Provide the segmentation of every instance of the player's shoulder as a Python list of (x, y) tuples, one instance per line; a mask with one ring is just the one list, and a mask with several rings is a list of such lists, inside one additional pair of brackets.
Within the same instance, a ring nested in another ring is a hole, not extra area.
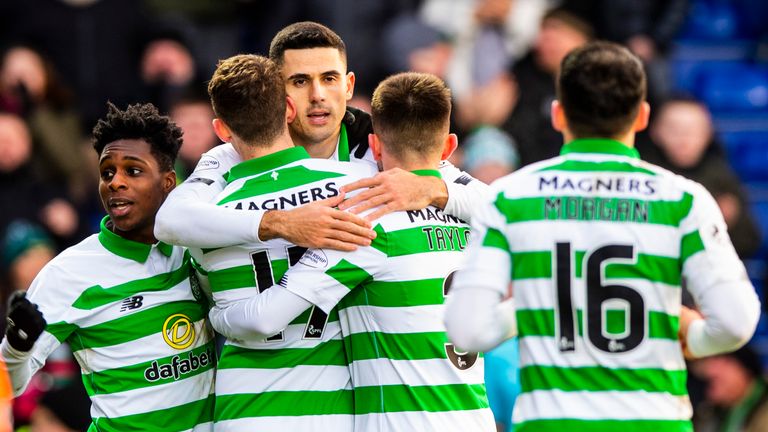
[(495, 198), (498, 194), (502, 193), (506, 195), (526, 195), (535, 194), (536, 186), (538, 184), (536, 180), (541, 172), (558, 165), (565, 160), (561, 155), (553, 158), (533, 163), (525, 166), (511, 173), (501, 177), (492, 182), (489, 186), (489, 194), (486, 195), (490, 198)]
[(198, 163), (195, 168), (195, 173), (199, 173), (208, 170), (227, 170), (243, 161), (231, 143), (224, 143), (214, 147), (201, 155)]
[(681, 193), (686, 193), (694, 197), (709, 196), (710, 194), (704, 186), (698, 182), (683, 176), (667, 169), (646, 161), (640, 161), (638, 165), (652, 173), (664, 187), (678, 190)]
[(377, 174), (378, 170), (375, 165), (362, 160), (354, 162), (345, 162), (328, 159), (319, 159), (313, 158), (302, 160), (301, 164), (308, 169), (315, 171), (319, 171), (335, 173), (345, 176), (350, 176), (356, 178), (363, 178), (370, 177)]
[[(56, 295), (64, 296), (68, 293), (77, 293), (94, 284), (93, 273), (95, 269), (102, 269), (107, 262), (105, 251), (99, 242), (97, 234), (93, 234), (80, 242), (64, 250), (45, 265), (38, 274), (33, 285), (43, 285), (35, 289), (56, 289)], [(56, 285), (49, 288), (48, 285)]]

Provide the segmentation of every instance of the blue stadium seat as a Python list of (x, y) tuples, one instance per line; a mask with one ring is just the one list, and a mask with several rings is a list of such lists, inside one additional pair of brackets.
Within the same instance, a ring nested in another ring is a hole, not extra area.
[[(740, 131), (719, 133), (725, 144), (730, 162), (735, 171), (742, 181), (747, 182), (761, 182), (768, 181), (768, 130), (761, 131)], [(768, 224), (768, 202), (765, 203), (766, 211), (766, 224)]]
[[(758, 224), (762, 235), (762, 245), (755, 257), (755, 259), (762, 259), (763, 261), (768, 260), (768, 200), (759, 199), (761, 200), (753, 200), (750, 204), (750, 209)], [(768, 270), (763, 269), (763, 278), (768, 277)]]
[[(747, 57), (736, 52), (737, 56), (731, 55), (718, 55), (718, 53), (728, 52), (728, 48), (721, 49), (721, 44), (704, 41), (696, 41), (697, 48), (690, 44), (684, 47), (682, 52), (674, 52), (670, 60), (672, 78), (674, 88), (678, 91), (697, 95), (701, 91), (699, 77), (711, 74), (727, 73), (730, 69), (741, 68)], [(707, 58), (694, 52), (714, 54), (711, 58)], [(754, 43), (749, 43), (749, 46), (754, 47)], [(744, 50), (740, 47), (739, 52)]]
[(695, 79), (695, 93), (713, 112), (722, 111), (768, 111), (768, 73), (764, 68), (742, 63), (713, 63), (700, 69)]
[(740, 17), (737, 7), (730, 2), (720, 1), (708, 1), (700, 0), (693, 3), (686, 21), (680, 34), (681, 38), (720, 40), (737, 38), (743, 36), (740, 23)]

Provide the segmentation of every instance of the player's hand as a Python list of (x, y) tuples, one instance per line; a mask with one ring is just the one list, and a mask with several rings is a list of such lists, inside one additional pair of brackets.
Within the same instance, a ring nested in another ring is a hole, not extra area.
[(45, 328), (46, 322), (36, 304), (30, 302), (26, 297), (26, 292), (22, 291), (17, 291), (10, 296), (9, 303), (9, 309), (7, 317), (7, 322), (6, 337), (10, 346), (19, 351), (26, 352), (30, 350)]
[(678, 337), (680, 341), (683, 352), (685, 358), (691, 360), (696, 359), (690, 352), (687, 347), (687, 335), (689, 326), (692, 322), (703, 318), (703, 316), (697, 311), (682, 305), (681, 309), (679, 323)]
[(345, 199), (342, 192), (338, 196), (315, 202), (287, 211), (270, 211), (265, 214), (260, 225), (259, 236), (263, 241), (275, 238), (282, 238), (296, 245), (309, 248), (326, 248), (344, 251), (353, 251), (359, 246), (368, 246), (376, 235), (374, 231), (370, 229), (370, 223), (359, 216), (335, 208)]
[(429, 176), (419, 176), (399, 168), (395, 168), (381, 172), (373, 177), (357, 181), (342, 187), (342, 191), (346, 193), (359, 189), (367, 189), (344, 201), (338, 208), (358, 214), (372, 208), (380, 207), (365, 217), (368, 221), (372, 221), (382, 216), (395, 211), (410, 210), (420, 210), (431, 204), (444, 208), (448, 196), (446, 184), (440, 178)]

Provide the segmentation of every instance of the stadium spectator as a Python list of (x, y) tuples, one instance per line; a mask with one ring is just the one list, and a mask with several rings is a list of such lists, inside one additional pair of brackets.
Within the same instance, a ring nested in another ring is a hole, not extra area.
[(489, 184), (499, 178), (512, 172), (519, 167), (519, 157), (514, 141), (505, 133), (496, 128), (487, 126), (479, 128), (472, 132), (465, 138), (465, 142), (461, 149), (461, 166), (471, 175), (481, 182)]
[(552, 127), (552, 120), (550, 116), (550, 107), (555, 98), (555, 79), (559, 70), (561, 61), (569, 51), (587, 42), (591, 37), (592, 31), (589, 25), (576, 16), (562, 9), (553, 9), (546, 13), (542, 19), (539, 33), (534, 43), (534, 47), (513, 69), (513, 75), (517, 85), (519, 97), (509, 117), (503, 122), (502, 129), (512, 136), (517, 144), (522, 166), (557, 155), (563, 143), (562, 138)]
[(196, 63), (183, 37), (177, 32), (163, 32), (163, 37), (150, 40), (143, 51), (140, 65), (142, 80), (147, 89), (148, 100), (156, 106), (161, 113), (169, 112), (171, 106), (175, 100), (182, 96), (188, 87), (192, 86), (197, 76)]
[(176, 165), (177, 178), (179, 182), (184, 181), (193, 170), (203, 153), (207, 152), (220, 142), (216, 136), (211, 123), (214, 117), (210, 102), (204, 90), (192, 85), (172, 104), (169, 113), (170, 118), (183, 130), (183, 143), (180, 149)]
[(29, 130), (24, 120), (14, 114), (0, 113), (0, 206), (3, 210), (0, 214), (0, 236), (4, 233), (11, 222), (17, 219), (23, 219), (39, 223), (56, 236), (56, 241), (65, 245), (77, 231), (79, 220), (77, 213), (72, 205), (66, 198), (66, 193), (60, 185), (54, 185), (44, 182), (36, 175), (31, 163), (32, 153), (32, 143)]
[(686, 97), (677, 97), (666, 100), (657, 110), (649, 134), (654, 146), (638, 146), (644, 159), (698, 182), (702, 184), (715, 198), (724, 216), (733, 245), (741, 258), (749, 258), (760, 246), (760, 234), (756, 224), (749, 210), (746, 193), (740, 181), (731, 168), (716, 138), (711, 117), (706, 107), (699, 101)]
[(470, 131), (477, 127), (488, 126), (498, 127), (511, 113), (518, 95), (518, 90), (509, 72), (511, 65), (522, 57), (533, 42), (539, 29), (537, 24), (550, 5), (548, 0), (462, 0), (458, 1), (428, 0), (420, 12), (425, 22), (440, 30), (451, 42), (453, 53), (445, 78), (451, 89), (455, 102), (455, 118), (461, 131)]
[(0, 68), (0, 109), (21, 116), (28, 123), (34, 147), (32, 160), (36, 174), (43, 180), (49, 183), (66, 184), (68, 193), (75, 199), (82, 199), (86, 192), (84, 178), (87, 174), (81, 162), (85, 141), (80, 125), (80, 118), (74, 109), (74, 96), (71, 91), (63, 86), (52, 63), (39, 52), (31, 47), (23, 45), (11, 45), (3, 53)]
[[(53, 241), (43, 229), (35, 224), (22, 220), (15, 220), (7, 228), (1, 244), (1, 250), (3, 267), (7, 269), (9, 278), (9, 287), (11, 291), (20, 290), (26, 290), (42, 268), (57, 254)], [(6, 295), (10, 292), (6, 291)]]
[(167, 28), (148, 16), (143, 1), (125, 0), (28, 0), (21, 2), (6, 2), (5, 11), (12, 17), (1, 30), (9, 40), (22, 41), (33, 44), (49, 57), (60, 73), (65, 85), (73, 89), (77, 97), (77, 109), (81, 116), (84, 130), (90, 130), (98, 119), (104, 115), (106, 100), (120, 105), (147, 100), (149, 94), (141, 79), (141, 63), (150, 41), (165, 39)]
[(734, 352), (702, 359), (693, 363), (691, 371), (705, 381), (706, 389), (706, 399), (695, 409), (694, 424), (696, 432), (762, 432), (768, 430), (768, 384), (765, 380), (760, 357), (752, 348), (746, 346)]

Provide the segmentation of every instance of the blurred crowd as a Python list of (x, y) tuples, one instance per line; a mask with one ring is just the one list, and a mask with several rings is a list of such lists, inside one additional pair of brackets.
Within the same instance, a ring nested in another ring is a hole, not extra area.
[[(89, 134), (96, 120), (104, 115), (108, 99), (120, 107), (137, 102), (152, 102), (184, 129), (184, 141), (176, 168), (181, 180), (191, 171), (201, 154), (219, 143), (210, 125), (213, 115), (204, 87), (218, 60), (240, 52), (265, 54), (272, 36), (290, 21), (314, 20), (332, 27), (347, 43), (349, 69), (356, 74), (355, 96), (350, 105), (368, 110), (373, 87), (388, 74), (408, 70), (434, 73), (447, 81), (454, 98), (452, 130), (460, 136), (460, 147), (452, 161), (486, 183), (520, 167), (558, 154), (563, 138), (550, 127), (550, 106), (555, 97), (554, 79), (565, 53), (595, 38), (624, 43), (644, 61), (649, 77), (649, 99), (653, 108), (652, 125), (636, 144), (643, 158), (700, 182), (714, 194), (725, 216), (734, 245), (742, 258), (751, 257), (760, 247), (760, 233), (748, 207), (746, 192), (719, 141), (707, 106), (689, 95), (679, 94), (671, 83), (668, 54), (692, 7), (688, 0), (301, 0), (278, 2), (243, 0), (17, 0), (0, 2), (0, 298), (5, 299), (12, 290), (25, 290), (40, 268), (61, 250), (96, 231), (103, 212), (96, 197), (95, 157), (89, 146)], [(698, 423), (702, 430), (731, 430), (768, 414), (763, 407), (768, 397), (759, 358), (747, 348), (742, 352), (698, 362), (692, 369), (700, 380), (697, 401), (708, 408)], [(88, 405), (67, 352), (62, 352), (49, 363), (14, 409), (18, 424), (30, 424), (33, 431), (75, 431), (87, 427), (88, 413), (71, 407)], [(489, 390), (501, 427), (508, 427), (516, 380), (513, 341), (488, 359)]]

